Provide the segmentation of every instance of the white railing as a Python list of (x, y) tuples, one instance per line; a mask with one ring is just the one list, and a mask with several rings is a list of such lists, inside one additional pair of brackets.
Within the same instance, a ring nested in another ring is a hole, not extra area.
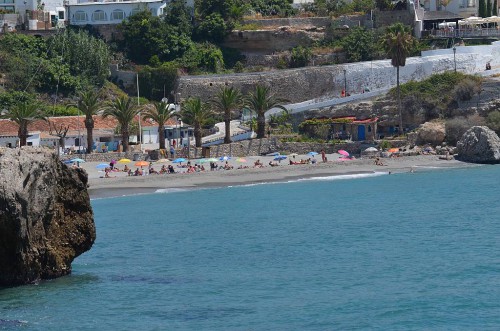
[(468, 28), (466, 29), (454, 29), (453, 31), (449, 30), (436, 30), (431, 32), (432, 35), (439, 37), (446, 37), (450, 38), (457, 37), (477, 37), (481, 36), (482, 37), (486, 36), (499, 37), (500, 35), (500, 29), (496, 28)]

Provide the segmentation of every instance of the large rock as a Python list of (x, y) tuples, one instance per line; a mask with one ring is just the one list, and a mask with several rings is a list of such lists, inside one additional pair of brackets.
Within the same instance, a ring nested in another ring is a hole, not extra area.
[(80, 169), (72, 169), (60, 162), (57, 156), (47, 149), (24, 147), (20, 149), (0, 148), (0, 286), (18, 285), (36, 282), (42, 279), (48, 279), (70, 274), (71, 264), (75, 257), (90, 249), (95, 239), (95, 226), (87, 188), (87, 173)]
[(417, 130), (417, 135), (416, 144), (419, 145), (431, 144), (433, 146), (441, 145), (444, 141), (446, 136), (445, 124), (442, 122), (427, 122), (419, 126)]
[(474, 126), (465, 132), (461, 139), (457, 143), (457, 147), (458, 159), (468, 162), (479, 163), (500, 163), (500, 139), (494, 131), (484, 126)]

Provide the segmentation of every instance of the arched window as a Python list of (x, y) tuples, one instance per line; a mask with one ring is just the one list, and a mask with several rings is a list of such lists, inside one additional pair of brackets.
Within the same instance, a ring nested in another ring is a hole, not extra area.
[(87, 14), (83, 11), (76, 11), (74, 14), (74, 20), (78, 22), (87, 21), (88, 19)]
[(104, 11), (100, 10), (97, 10), (92, 13), (92, 20), (95, 21), (106, 21), (106, 13)]
[(124, 11), (120, 9), (117, 9), (113, 11), (111, 15), (111, 20), (121, 20), (125, 19), (125, 13)]

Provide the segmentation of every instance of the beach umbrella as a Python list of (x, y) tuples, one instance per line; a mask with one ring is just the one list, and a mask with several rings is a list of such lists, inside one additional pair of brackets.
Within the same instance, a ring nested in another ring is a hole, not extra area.
[(350, 155), (347, 151), (343, 150), (338, 150), (338, 154), (340, 154), (347, 157)]
[(79, 163), (83, 163), (86, 161), (80, 158), (73, 158), (75, 159), (71, 159), (70, 162), (73, 163), (77, 162)]
[(218, 159), (214, 158), (211, 158), (207, 159), (207, 162), (218, 162)]
[(298, 156), (298, 154), (296, 153), (293, 153), (289, 154), (289, 156), (294, 157), (294, 156)]
[(207, 160), (209, 159), (203, 158), (201, 159), (200, 160), (199, 158), (198, 163), (204, 163), (211, 162)]
[(319, 153), (312, 151), (308, 153), (307, 154), (314, 157), (315, 155), (319, 155), (317, 154)]
[(174, 163), (179, 163), (186, 162), (186, 159), (184, 158), (178, 158), (172, 161)]
[(283, 160), (287, 158), (287, 156), (283, 155), (279, 155), (274, 158), (275, 161), (279, 161)]
[(99, 169), (104, 169), (110, 166), (108, 165), (110, 164), (105, 163), (101, 163), (97, 165), (96, 168)]
[(244, 158), (239, 158), (235, 161), (237, 162), (244, 163), (248, 161)]
[(399, 152), (399, 148), (390, 148), (388, 151), (388, 152), (393, 153)]
[(157, 161), (155, 162), (160, 163), (166, 163), (170, 162), (170, 160), (163, 158), (161, 159), (160, 159)]
[(365, 149), (365, 152), (378, 152), (377, 148), (373, 147), (368, 147), (370, 148)]
[(278, 152), (274, 152), (266, 154), (266, 156), (277, 156), (281, 154)]
[(118, 163), (123, 164), (132, 162), (131, 160), (126, 158), (123, 158), (119, 160)]
[(135, 163), (135, 166), (140, 166), (140, 167), (144, 166), (148, 166), (149, 164), (149, 162), (145, 161), (139, 161)]
[(219, 160), (222, 161), (226, 161), (232, 158), (229, 156), (222, 156), (224, 157), (220, 157)]

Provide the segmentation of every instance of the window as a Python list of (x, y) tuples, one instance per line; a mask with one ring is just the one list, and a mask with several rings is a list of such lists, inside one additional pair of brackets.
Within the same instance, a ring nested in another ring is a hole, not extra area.
[(120, 9), (117, 9), (113, 11), (111, 15), (111, 20), (124, 20), (125, 18), (125, 13), (124, 11)]
[(78, 11), (74, 13), (74, 20), (77, 21), (86, 21), (88, 20), (87, 15), (85, 12), (81, 11)]
[(64, 20), (64, 11), (59, 11), (58, 13), (58, 17), (60, 20)]
[(143, 10), (140, 8), (134, 8), (133, 10), (132, 8), (131, 15), (134, 15), (141, 12)]
[(105, 21), (106, 19), (106, 15), (104, 11), (100, 10), (97, 10), (93, 12), (92, 16), (92, 20), (95, 21)]

